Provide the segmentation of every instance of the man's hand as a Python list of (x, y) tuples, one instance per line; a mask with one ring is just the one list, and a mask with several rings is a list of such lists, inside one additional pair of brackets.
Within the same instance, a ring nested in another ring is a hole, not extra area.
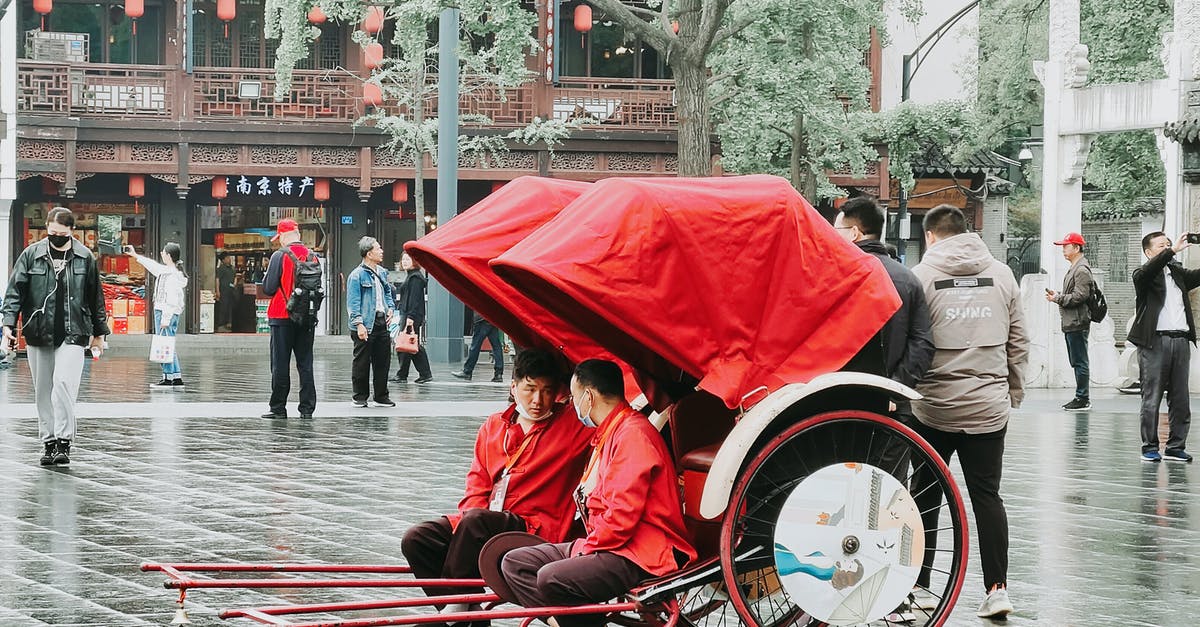
[(170, 320), (167, 316), (162, 316), (162, 319), (160, 324), (160, 328), (163, 329), (167, 329), (170, 325)]
[(123, 247), (124, 254), (131, 256), (136, 256), (136, 252), (135, 248), (131, 245), (127, 245)]
[(385, 321), (386, 324), (390, 325), (390, 323), (393, 317), (393, 313), (395, 313), (391, 310), (388, 310), (386, 314)]
[(360, 324), (358, 328), (357, 335), (360, 340), (365, 341), (368, 339), (368, 332), (364, 324)]
[(1187, 248), (1191, 245), (1187, 240), (1188, 232), (1184, 232), (1179, 235), (1171, 249), (1176, 253), (1178, 253)]
[(1054, 302), (1056, 294), (1053, 290), (1047, 289), (1046, 288), (1045, 295), (1046, 300), (1050, 302)]
[(94, 359), (99, 358), (103, 352), (103, 336), (93, 336), (91, 340), (89, 348)]
[(3, 342), (0, 348), (2, 348), (6, 351), (16, 348), (16, 338), (12, 327), (7, 326), (3, 326)]

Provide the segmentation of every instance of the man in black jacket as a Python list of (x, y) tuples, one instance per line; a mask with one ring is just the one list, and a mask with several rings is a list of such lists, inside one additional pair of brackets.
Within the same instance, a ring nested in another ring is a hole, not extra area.
[[(1153, 232), (1143, 237), (1142, 246), (1148, 261), (1132, 273), (1136, 297), (1135, 318), (1127, 340), (1137, 346), (1142, 385), (1141, 390), (1141, 417), (1142, 461), (1156, 463), (1165, 458), (1169, 461), (1190, 462), (1193, 458), (1185, 449), (1190, 422), (1189, 384), (1191, 348), (1189, 344), (1196, 341), (1194, 320), (1187, 293), (1200, 285), (1200, 270), (1187, 270), (1173, 258), (1189, 246), (1186, 232), (1174, 243), (1162, 232)], [(1158, 413), (1164, 392), (1168, 392), (1169, 435), (1165, 450), (1159, 454)]]
[(84, 360), (84, 348), (89, 345), (94, 358), (102, 353), (103, 337), (111, 332), (107, 325), (104, 298), (95, 257), (84, 245), (71, 236), (75, 218), (70, 210), (56, 206), (47, 216), (47, 237), (32, 244), (23, 251), (16, 261), (0, 311), (5, 349), (15, 343), (15, 327), (19, 316), (23, 323), (22, 332), (26, 340), (39, 420), (39, 433), (44, 446), (41, 465), (69, 465), (70, 445), (76, 430), (75, 406)]

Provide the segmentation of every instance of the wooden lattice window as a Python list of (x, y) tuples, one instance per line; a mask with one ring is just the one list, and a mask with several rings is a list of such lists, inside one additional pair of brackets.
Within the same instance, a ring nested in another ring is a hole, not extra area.
[[(265, 38), (263, 5), (256, 0), (240, 0), (237, 11), (237, 18), (229, 24), (228, 37), (225, 36), (225, 23), (217, 19), (215, 2), (197, 2), (192, 25), (193, 65), (204, 67), (274, 68), (279, 40)], [(327, 23), (321, 27), (322, 35), (314, 44), (316, 54), (311, 54), (297, 63), (297, 69), (332, 69), (344, 64), (342, 39), (344, 34), (337, 24)]]

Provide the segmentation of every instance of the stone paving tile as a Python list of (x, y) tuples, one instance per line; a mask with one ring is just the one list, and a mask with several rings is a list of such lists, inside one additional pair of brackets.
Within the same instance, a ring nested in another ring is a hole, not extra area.
[[(28, 416), (29, 386), (26, 366), (0, 373), (0, 627), (55, 625), (164, 625), (172, 619), (174, 593), (161, 588), (162, 575), (137, 571), (142, 561), (297, 561), (335, 563), (400, 563), (399, 538), (410, 525), (450, 510), (458, 500), (481, 408), (502, 403), (506, 385), (445, 382), (394, 392), (400, 407), (372, 416), (352, 415), (346, 408), (349, 356), (322, 355), (320, 372), (340, 374), (320, 384), (325, 417), (272, 421), (246, 417), (262, 412), (263, 362), (256, 354), (196, 360), (191, 370), (212, 375), (189, 379), (188, 391), (157, 399), (143, 386), (155, 373), (141, 358), (111, 357), (89, 364), (82, 399), (146, 404), (83, 416), (71, 468), (37, 467), (36, 423)], [(1017, 611), (1008, 622), (1013, 625), (1194, 625), (1200, 612), (1200, 465), (1142, 464), (1137, 456), (1136, 398), (1095, 391), (1093, 412), (1069, 414), (1057, 409), (1070, 392), (1035, 391), (1010, 424), (1003, 489), (1011, 524), (1010, 589)], [(195, 625), (214, 625), (219, 607), (379, 598), (405, 595), (406, 591), (366, 589), (310, 592), (205, 590), (188, 596)], [(967, 582), (950, 625), (988, 625), (973, 615), (983, 595), (974, 535)], [(226, 400), (213, 417), (187, 417), (186, 405)], [(439, 416), (419, 414), (437, 405)]]

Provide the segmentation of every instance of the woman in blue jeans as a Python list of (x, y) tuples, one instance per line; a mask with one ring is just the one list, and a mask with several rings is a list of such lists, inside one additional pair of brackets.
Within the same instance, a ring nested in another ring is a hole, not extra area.
[[(161, 263), (147, 257), (137, 254), (132, 246), (125, 246), (126, 254), (135, 257), (155, 279), (154, 302), (154, 326), (156, 334), (173, 337), (176, 335), (185, 300), (184, 291), (188, 281), (181, 260), (181, 247), (176, 243), (168, 241), (160, 253)], [(152, 388), (182, 389), (184, 385), (177, 352), (172, 362), (162, 364), (163, 377), (161, 381), (151, 385)]]

